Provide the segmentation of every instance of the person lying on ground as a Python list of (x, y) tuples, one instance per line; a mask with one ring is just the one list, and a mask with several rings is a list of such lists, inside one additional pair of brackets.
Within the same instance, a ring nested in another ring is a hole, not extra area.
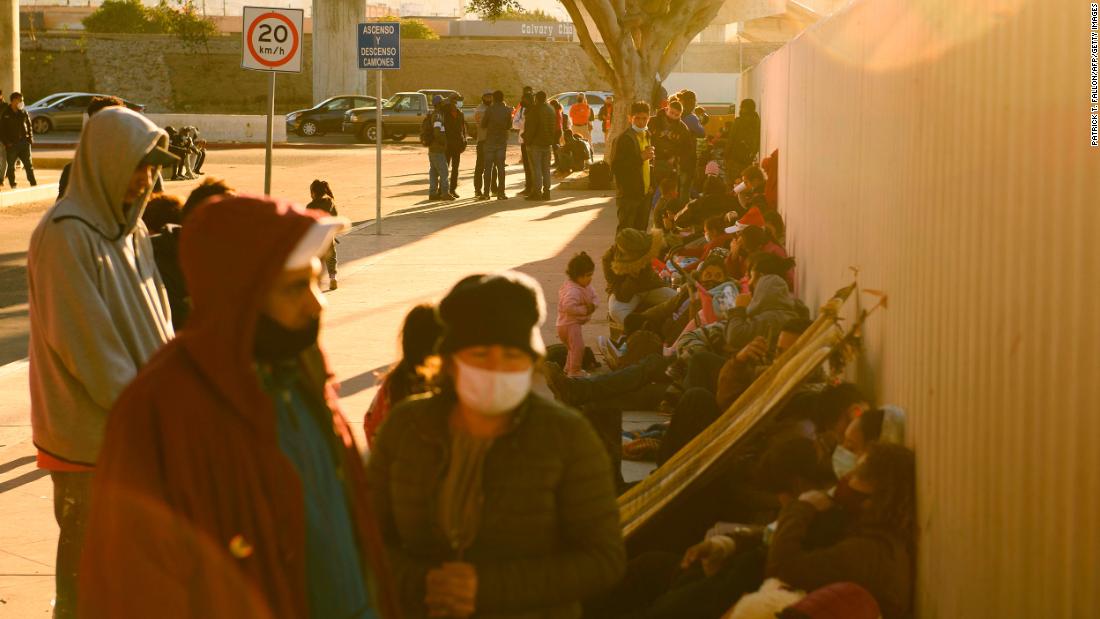
[(151, 360), (121, 396), (110, 414), (104, 447), (97, 464), (93, 503), (82, 566), (81, 607), (89, 617), (356, 617), (362, 619), (398, 616), (386, 559), (368, 497), (363, 463), (349, 427), (339, 409), (335, 386), (318, 338), (324, 301), (317, 284), (321, 266), (318, 257), (346, 220), (320, 216), (297, 206), (265, 198), (235, 197), (205, 202), (188, 215), (179, 255), (195, 305), (187, 326)]
[[(913, 599), (913, 569), (916, 535), (915, 459), (912, 451), (901, 445), (874, 443), (869, 447), (866, 457), (852, 475), (848, 484), (852, 494), (830, 497), (821, 490), (806, 492), (783, 508), (768, 554), (766, 575), (778, 578), (792, 587), (808, 591), (839, 582), (853, 582), (867, 589), (876, 598), (885, 619), (899, 619), (910, 615)], [(806, 542), (810, 525), (820, 514), (838, 503), (854, 516), (854, 524), (839, 543), (823, 548), (807, 548)]]
[(761, 336), (773, 337), (786, 322), (795, 318), (808, 318), (809, 312), (805, 305), (792, 295), (786, 282), (782, 277), (794, 264), (793, 259), (782, 259), (772, 254), (761, 252), (750, 258), (751, 274), (749, 284), (750, 294), (740, 294), (735, 301), (735, 307), (730, 311), (726, 320), (716, 322), (685, 333), (675, 343), (676, 355), (685, 366), (688, 359), (696, 353), (707, 350), (721, 354), (727, 351), (738, 351), (756, 337)]
[(658, 230), (648, 234), (634, 228), (624, 228), (617, 233), (615, 243), (603, 256), (602, 265), (609, 295), (608, 308), (611, 319), (620, 326), (630, 313), (648, 308), (667, 300), (677, 293), (665, 285), (653, 268), (652, 261), (664, 245), (663, 237)]
[(381, 385), (364, 417), (364, 430), (368, 446), (372, 446), (376, 434), (394, 406), (412, 396), (430, 392), (432, 388), (430, 379), (434, 374), (436, 368), (430, 367), (435, 348), (442, 331), (435, 315), (435, 307), (429, 304), (415, 306), (406, 316), (400, 334), (402, 357), (387, 373), (383, 379)]
[(443, 362), (438, 393), (410, 399), (395, 408), (378, 433), (367, 465), (374, 506), (380, 514), (384, 543), (393, 564), (404, 617), (577, 617), (581, 600), (609, 589), (623, 576), (625, 554), (609, 460), (590, 424), (574, 411), (531, 392), (533, 368), (546, 354), (540, 331), (546, 307), (538, 284), (523, 274), (506, 272), (463, 278), (440, 303), (438, 314), (445, 330), (437, 348)]

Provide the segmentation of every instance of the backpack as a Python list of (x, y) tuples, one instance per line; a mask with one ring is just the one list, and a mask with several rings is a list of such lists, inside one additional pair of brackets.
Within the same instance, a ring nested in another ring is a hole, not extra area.
[(434, 129), (432, 119), (433, 115), (429, 113), (422, 122), (420, 129), (419, 140), (423, 146), (431, 146), (434, 139)]
[(610, 165), (605, 161), (599, 161), (592, 164), (589, 168), (589, 189), (594, 190), (606, 190), (612, 188), (612, 175)]

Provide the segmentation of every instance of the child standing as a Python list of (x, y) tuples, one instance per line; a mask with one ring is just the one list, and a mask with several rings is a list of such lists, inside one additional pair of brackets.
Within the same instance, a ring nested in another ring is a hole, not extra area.
[(559, 290), (557, 325), (558, 335), (561, 341), (569, 348), (565, 370), (568, 376), (584, 375), (582, 368), (585, 348), (581, 326), (590, 320), (595, 311), (597, 303), (597, 295), (591, 284), (595, 269), (594, 261), (583, 251), (573, 257), (568, 264), (566, 273), (568, 277)]
[[(322, 211), (331, 216), (337, 216), (338, 214), (334, 201), (333, 193), (327, 181), (315, 180), (310, 185), (311, 202), (307, 205), (307, 209), (314, 209)], [(338, 262), (335, 243), (340, 242), (334, 239), (333, 243), (322, 259), (325, 264), (329, 278), (329, 290), (334, 291), (338, 289), (337, 272)]]

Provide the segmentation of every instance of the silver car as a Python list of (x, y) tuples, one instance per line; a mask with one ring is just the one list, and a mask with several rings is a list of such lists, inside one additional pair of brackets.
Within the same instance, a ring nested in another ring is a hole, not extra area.
[[(84, 113), (92, 98), (98, 96), (107, 96), (91, 93), (58, 93), (39, 100), (27, 106), (27, 111), (31, 120), (34, 134), (44, 134), (54, 130), (81, 130), (83, 123)], [(129, 108), (140, 113), (144, 112), (146, 106), (125, 100), (122, 101)]]

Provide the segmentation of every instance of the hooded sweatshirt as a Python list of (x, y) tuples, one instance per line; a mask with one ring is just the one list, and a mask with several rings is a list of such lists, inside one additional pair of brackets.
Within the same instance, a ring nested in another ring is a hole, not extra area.
[[(121, 396), (110, 417), (93, 491), (95, 495), (82, 560), (79, 606), (91, 617), (308, 618), (306, 520), (303, 481), (280, 447), (275, 404), (262, 388), (255, 369), (253, 346), (260, 304), (292, 250), (321, 213), (263, 199), (240, 197), (205, 202), (190, 215), (181, 238), (181, 261), (193, 300), (192, 316), (177, 338), (160, 350)], [(328, 437), (343, 482), (365, 580), (380, 617), (394, 617), (381, 541), (366, 498), (365, 473), (347, 422), (339, 411), (336, 391), (322, 351), (315, 345), (300, 356), (302, 388), (331, 416)]]
[(777, 275), (765, 275), (758, 280), (751, 301), (747, 307), (733, 309), (727, 322), (725, 336), (728, 350), (739, 350), (756, 337), (770, 335), (775, 337), (787, 321), (797, 318), (808, 318), (809, 312), (805, 305), (792, 295), (784, 278)]
[(30, 337), (29, 341), (31, 413), (35, 446), (54, 460), (81, 465), (93, 465), (98, 457), (108, 413), (122, 391), (156, 350), (173, 336), (168, 299), (156, 266), (146, 227), (140, 222), (150, 191), (129, 205), (122, 204), (130, 181), (142, 158), (157, 145), (167, 146), (167, 135), (144, 117), (125, 108), (110, 108), (95, 115), (86, 123), (73, 163), (71, 183), (64, 197), (45, 213), (32, 235), (28, 255)]

